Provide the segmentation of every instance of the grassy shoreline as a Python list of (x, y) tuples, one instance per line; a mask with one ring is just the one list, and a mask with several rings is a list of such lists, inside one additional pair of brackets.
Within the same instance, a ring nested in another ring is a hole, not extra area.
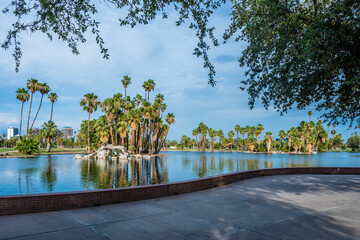
[(14, 149), (6, 149), (9, 151), (0, 151), (0, 158), (27, 158), (36, 157), (40, 155), (56, 155), (75, 154), (79, 154), (86, 153), (86, 151), (85, 149), (77, 148), (73, 149), (61, 148), (55, 148), (50, 151), (52, 152), (46, 152), (46, 149), (42, 148), (40, 150), (40, 154), (36, 155), (30, 155), (22, 154), (17, 151)]

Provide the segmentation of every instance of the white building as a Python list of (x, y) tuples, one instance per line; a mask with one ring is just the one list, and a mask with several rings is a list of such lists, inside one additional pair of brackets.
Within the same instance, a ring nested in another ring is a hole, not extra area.
[(7, 130), (7, 140), (10, 140), (10, 138), (18, 136), (19, 133), (18, 128), (14, 127), (8, 127)]

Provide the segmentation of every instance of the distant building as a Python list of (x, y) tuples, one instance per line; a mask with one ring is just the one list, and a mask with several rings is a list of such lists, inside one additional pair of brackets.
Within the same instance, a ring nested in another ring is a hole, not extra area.
[(70, 126), (66, 126), (62, 128), (62, 131), (64, 135), (63, 138), (65, 139), (69, 138), (73, 138), (73, 128), (69, 127)]
[(38, 128), (33, 128), (32, 131), (33, 131), (33, 135), (39, 135), (40, 133), (40, 129)]
[(18, 128), (14, 127), (8, 127), (7, 130), (7, 140), (8, 140), (13, 137), (16, 137), (19, 133)]

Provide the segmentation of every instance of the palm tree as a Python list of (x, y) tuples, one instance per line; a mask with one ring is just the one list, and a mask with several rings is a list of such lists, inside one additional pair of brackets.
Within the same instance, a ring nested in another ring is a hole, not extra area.
[(32, 129), (37, 117), (39, 112), (42, 105), (43, 97), (46, 93), (47, 95), (50, 90), (51, 90), (50, 87), (46, 84), (48, 83), (40, 83), (40, 88), (39, 90), (41, 94), (41, 98), (39, 107), (34, 119), (32, 123), (31, 128)]
[(267, 152), (270, 152), (271, 148), (272, 137), (272, 133), (270, 132), (266, 132), (265, 138), (266, 144)]
[(199, 132), (197, 128), (193, 130), (192, 133), (192, 134), (196, 139), (197, 150), (199, 150), (198, 141), (198, 136)]
[[(241, 127), (240, 129), (240, 133), (243, 137), (243, 144), (245, 140), (246, 128), (245, 127)], [(242, 151), (244, 151), (244, 145), (242, 145)]]
[(295, 137), (293, 142), (293, 146), (294, 148), (296, 154), (298, 150), (301, 146), (302, 144), (302, 143), (301, 139), (299, 137)]
[(150, 79), (147, 81), (149, 86), (148, 95), (148, 102), (149, 100), (149, 93), (150, 91), (154, 91), (154, 90), (156, 83), (155, 84), (154, 80)]
[(239, 152), (239, 133), (241, 128), (239, 124), (235, 125), (235, 128), (234, 128), (237, 134), (237, 152)]
[(106, 116), (100, 116), (98, 120), (96, 121), (95, 126), (96, 134), (100, 142), (100, 145), (105, 145), (109, 140), (109, 130)]
[(150, 91), (149, 88), (150, 90), (150, 86), (148, 82), (146, 81), (145, 80), (142, 86), (144, 88), (145, 94), (145, 98), (144, 98), (146, 101), (146, 96), (148, 91)]
[(312, 111), (310, 111), (308, 113), (309, 117), (309, 121), (310, 123), (310, 119), (312, 115)]
[(261, 142), (260, 137), (260, 136), (264, 129), (264, 126), (262, 124), (258, 124), (255, 130), (255, 134), (257, 139), (258, 147), (259, 147)]
[(56, 93), (51, 93), (48, 95), (48, 99), (50, 99), (51, 104), (52, 102), (51, 111), (51, 116), (50, 121), (52, 121), (53, 111), (53, 107), (54, 101), (55, 103), (58, 99), (58, 97)]
[(221, 153), (222, 149), (222, 140), (221, 140), (224, 136), (224, 134), (222, 130), (221, 129), (217, 131), (217, 135), (219, 139), (219, 150)]
[(336, 130), (335, 129), (331, 131), (331, 133), (333, 136), (333, 138), (335, 138)]
[(90, 114), (97, 110), (98, 105), (100, 105), (100, 101), (98, 100), (98, 96), (97, 96), (92, 93), (88, 93), (84, 95), (80, 102), (80, 106), (83, 106), (83, 110), (88, 112), (88, 154), (90, 151)]
[(22, 120), (23, 112), (23, 108), (24, 102), (28, 101), (30, 96), (28, 90), (27, 90), (24, 88), (19, 88), (16, 92), (16, 98), (22, 102), (21, 111), (20, 129), (19, 135), (19, 139), (21, 139)]
[(232, 152), (232, 149), (233, 137), (235, 134), (231, 129), (228, 133), (229, 138), (230, 152)]
[(209, 135), (211, 139), (211, 152), (215, 152), (214, 151), (215, 138), (217, 135), (217, 131), (211, 128), (209, 130)]
[(205, 152), (206, 148), (206, 142), (207, 138), (208, 128), (203, 122), (200, 122), (198, 127), (199, 131), (199, 132), (202, 136), (202, 151)]
[(170, 128), (170, 125), (175, 123), (176, 121), (175, 117), (173, 113), (168, 113), (165, 118), (165, 120), (169, 125)]
[(103, 112), (105, 112), (111, 137), (111, 143), (115, 145), (113, 133), (113, 124), (116, 117), (116, 113), (118, 112), (118, 103), (113, 99), (115, 98), (107, 98), (102, 102), (100, 106)]
[(27, 136), (29, 136), (29, 126), (31, 111), (33, 96), (33, 95), (36, 91), (40, 90), (40, 84), (37, 79), (30, 78), (32, 79), (27, 80), (27, 87), (30, 91), (31, 92), (30, 103), (28, 118), (27, 125)]
[(124, 121), (119, 121), (117, 124), (117, 130), (120, 135), (121, 141), (121, 145), (122, 143), (124, 147), (125, 145), (125, 139), (130, 130), (128, 124)]
[(125, 107), (127, 104), (126, 90), (129, 84), (131, 84), (131, 78), (126, 75), (125, 75), (121, 81), (124, 87), (125, 91)]
[(51, 140), (55, 137), (57, 136), (57, 127), (53, 121), (49, 121), (46, 123), (45, 121), (44, 124), (42, 126), (41, 132), (41, 136), (46, 140), (47, 144), (46, 152), (50, 152), (51, 150)]
[(280, 140), (281, 144), (281, 152), (282, 150), (283, 144), (283, 140), (286, 136), (286, 134), (284, 130), (280, 130), (278, 135), (279, 135)]

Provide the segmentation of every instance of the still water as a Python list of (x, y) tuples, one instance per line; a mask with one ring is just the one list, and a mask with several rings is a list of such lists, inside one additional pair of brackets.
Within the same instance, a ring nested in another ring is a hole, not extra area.
[(172, 182), (193, 179), (232, 172), (268, 168), (293, 167), (360, 167), (360, 153), (321, 153), (314, 155), (261, 154), (217, 152), (213, 153), (183, 152), (162, 152), (169, 155), (159, 157), (155, 157), (150, 160), (118, 160), (114, 161), (86, 160), (75, 160), (73, 155), (59, 155), (47, 156), (43, 155), (35, 158), (0, 158), (0, 195), (10, 195), (55, 192), (73, 191), (114, 188)]

